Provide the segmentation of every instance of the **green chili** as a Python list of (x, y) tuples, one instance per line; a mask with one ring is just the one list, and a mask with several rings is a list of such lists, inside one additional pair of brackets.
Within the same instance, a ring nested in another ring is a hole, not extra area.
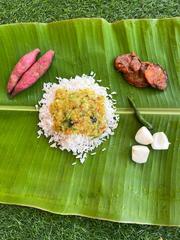
[(132, 98), (128, 96), (128, 100), (131, 106), (134, 110), (136, 117), (140, 123), (147, 127), (147, 128), (151, 130), (152, 128), (153, 130), (153, 128), (152, 124), (147, 121), (141, 114), (137, 108), (135, 103), (133, 99)]

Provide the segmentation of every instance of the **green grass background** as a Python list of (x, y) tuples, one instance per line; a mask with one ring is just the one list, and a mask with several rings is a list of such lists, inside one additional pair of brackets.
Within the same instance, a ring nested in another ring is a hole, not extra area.
[[(0, 240), (17, 240), (21, 239), (26, 240), (67, 240), (109, 240), (161, 240), (180, 240), (180, 228), (129, 224), (122, 224), (84, 218), (73, 216), (61, 216), (34, 209), (23, 207), (11, 206), (0, 204)], [(180, 0), (110, 0), (108, 1), (98, 0), (87, 1), (79, 0), (14, 0), (0, 0), (0, 24), (16, 22), (48, 22), (71, 18), (84, 17), (102, 17), (111, 22), (117, 20), (124, 18), (156, 18), (180, 16)]]

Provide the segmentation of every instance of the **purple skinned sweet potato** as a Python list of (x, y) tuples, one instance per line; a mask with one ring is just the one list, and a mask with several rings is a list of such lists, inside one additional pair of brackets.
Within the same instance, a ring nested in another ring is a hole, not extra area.
[(54, 51), (52, 50), (50, 50), (47, 52), (32, 65), (28, 71), (26, 71), (20, 80), (15, 87), (11, 95), (12, 96), (14, 96), (24, 90), (28, 88), (32, 85), (36, 83), (39, 78), (44, 75), (50, 66), (52, 62), (54, 55)]
[(40, 49), (37, 48), (21, 57), (17, 64), (15, 66), (11, 74), (7, 85), (7, 89), (8, 93), (11, 93), (13, 90), (15, 86), (24, 73), (29, 69), (36, 60), (37, 55), (40, 53)]

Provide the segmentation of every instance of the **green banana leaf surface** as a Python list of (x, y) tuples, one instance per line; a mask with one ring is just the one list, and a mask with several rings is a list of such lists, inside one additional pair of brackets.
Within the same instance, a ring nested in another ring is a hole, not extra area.
[[(180, 18), (158, 20), (152, 19), (119, 21), (114, 23), (109, 23), (103, 19), (76, 19), (46, 24), (42, 23), (20, 23), (0, 26), (0, 203), (15, 204), (35, 207), (56, 213), (78, 215), (107, 220), (121, 222), (142, 223), (168, 225), (180, 225)], [(102, 80), (101, 85), (109, 87), (111, 92), (116, 91), (115, 97), (120, 118), (119, 125), (112, 137), (101, 145), (93, 156), (89, 155), (84, 164), (78, 163), (72, 167), (75, 157), (70, 153), (50, 148), (47, 140), (43, 137), (37, 138), (38, 113), (33, 106), (42, 98), (42, 87), (44, 82), (56, 82), (56, 77), (59, 76), (68, 78), (85, 73), (88, 74), (92, 71), (96, 73), (96, 78)], [(159, 91), (151, 88), (139, 89), (129, 85), (113, 67), (114, 58), (118, 55), (135, 51), (143, 61), (151, 61), (162, 65), (169, 75), (168, 89), (164, 91)], [(21, 56), (35, 48), (41, 48), (41, 54), (50, 49), (55, 50), (55, 57), (52, 65), (48, 72), (32, 87), (12, 99), (7, 96), (6, 86), (11, 70)], [(154, 131), (165, 131), (171, 143), (169, 150), (165, 151), (151, 151), (147, 164), (138, 165), (131, 161), (131, 146), (135, 144), (134, 135), (141, 126), (137, 121), (127, 101), (127, 95), (133, 96), (139, 109), (154, 126)], [(106, 147), (106, 151), (101, 150)]]

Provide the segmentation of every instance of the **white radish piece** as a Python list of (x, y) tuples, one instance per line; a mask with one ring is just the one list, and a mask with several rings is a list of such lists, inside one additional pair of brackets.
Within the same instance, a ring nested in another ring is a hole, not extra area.
[(137, 163), (143, 163), (147, 162), (150, 151), (148, 147), (147, 146), (135, 145), (133, 146), (132, 147), (132, 160)]
[(154, 134), (153, 135), (153, 143), (151, 145), (154, 150), (167, 150), (169, 148), (169, 144), (170, 144), (167, 137), (164, 132), (158, 132)]
[(151, 144), (153, 141), (153, 137), (149, 130), (144, 126), (140, 128), (137, 132), (135, 136), (135, 140), (139, 143), (145, 145)]

